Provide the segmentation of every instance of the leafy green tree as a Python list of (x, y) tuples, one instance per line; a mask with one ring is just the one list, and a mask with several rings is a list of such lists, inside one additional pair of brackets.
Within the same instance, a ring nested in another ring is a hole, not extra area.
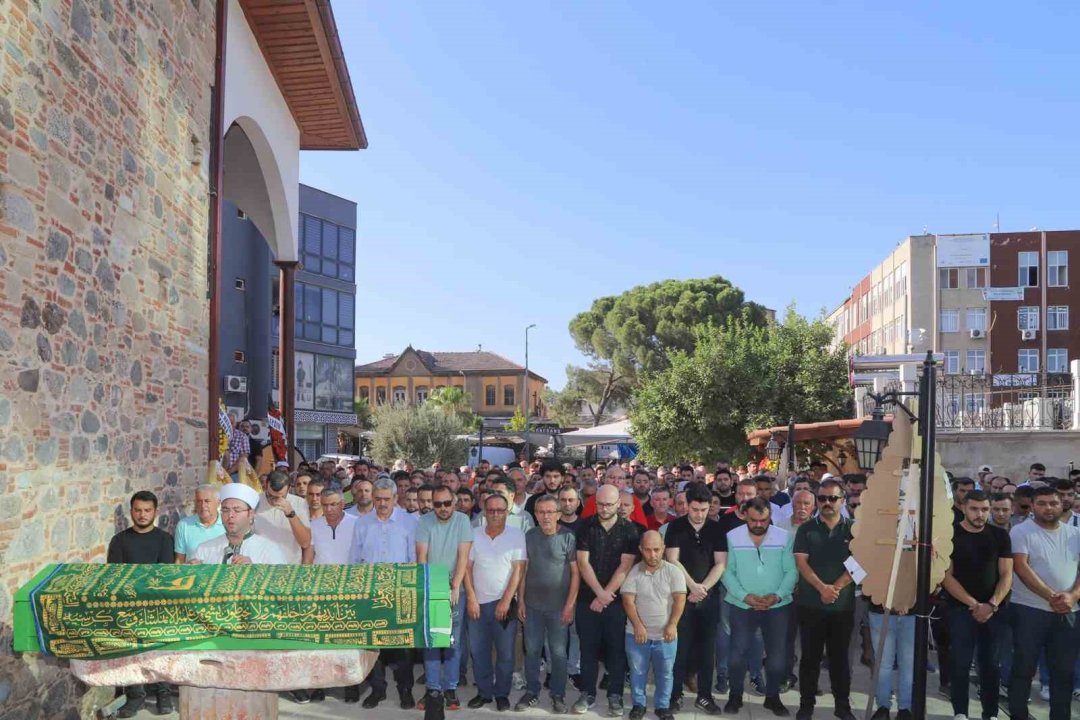
[(668, 368), (648, 374), (636, 394), (631, 414), (633, 433), (647, 459), (658, 462), (694, 456), (705, 461), (729, 460), (746, 453), (746, 432), (756, 428), (786, 424), (791, 417), (798, 422), (824, 421), (850, 416), (851, 400), (847, 374), (846, 348), (831, 348), (832, 330), (822, 318), (809, 323), (790, 307), (782, 323), (760, 326), (741, 318), (728, 320), (723, 326), (701, 327), (696, 332), (695, 353), (679, 350), (668, 353)]
[(445, 413), (457, 416), (468, 431), (474, 431), (479, 429), (482, 418), (471, 411), (471, 397), (462, 387), (451, 386), (435, 390), (426, 402), (427, 406)]
[(504, 424), (504, 429), (513, 432), (525, 432), (528, 428), (528, 422), (520, 407), (517, 407), (513, 415), (508, 422)]
[(418, 467), (428, 467), (436, 461), (447, 467), (464, 465), (467, 458), (467, 442), (461, 436), (468, 432), (460, 416), (425, 406), (402, 405), (398, 406), (387, 405), (378, 408), (374, 416), (376, 432), (372, 448), (372, 457), (380, 464), (389, 465), (400, 459), (408, 460)]
[(372, 426), (372, 414), (370, 405), (366, 398), (358, 398), (354, 400), (354, 412), (357, 418), (357, 426), (362, 430), (369, 430)]

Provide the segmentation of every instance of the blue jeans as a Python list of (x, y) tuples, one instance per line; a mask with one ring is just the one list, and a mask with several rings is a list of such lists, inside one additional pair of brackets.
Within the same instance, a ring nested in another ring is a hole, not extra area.
[(892, 613), (889, 618), (887, 634), (883, 650), (880, 647), (880, 633), (884, 620), (884, 613), (868, 612), (873, 648), (876, 656), (880, 656), (881, 660), (876, 692), (876, 702), (879, 707), (891, 708), (893, 667), (898, 667), (899, 676), (897, 692), (898, 709), (911, 710), (913, 675), (914, 677), (914, 641), (915, 619), (913, 615), (898, 616)]
[(625, 642), (626, 616), (620, 598), (599, 613), (593, 612), (589, 607), (590, 601), (583, 600), (578, 602), (576, 610), (576, 621), (581, 649), (581, 686), (583, 694), (595, 699), (598, 679), (600, 648), (604, 648), (608, 682), (607, 698), (622, 700), (626, 668)]
[(954, 714), (967, 715), (969, 707), (969, 683), (961, 681), (966, 677), (974, 656), (978, 659), (980, 695), (982, 718), (996, 717), (998, 713), (1000, 683), (996, 654), (996, 639), (1004, 622), (1002, 618), (995, 614), (985, 623), (976, 622), (969, 608), (949, 601), (945, 608), (947, 625), (951, 640), (950, 655), (950, 677), (957, 680), (951, 684), (951, 697)]
[(464, 620), (465, 599), (463, 592), (460, 600), (452, 609), (452, 643), (450, 648), (442, 648), (424, 649), (423, 654), (427, 690), (432, 691), (453, 691), (457, 689), (461, 667), (462, 651), (461, 645)]
[(526, 617), (524, 629), (525, 656), (524, 667), (527, 692), (538, 697), (541, 691), (540, 672), (541, 654), (546, 645), (548, 649), (549, 673), (549, 691), (552, 698), (564, 698), (567, 680), (568, 629), (561, 621), (561, 610), (546, 610), (526, 605)]
[(631, 698), (633, 706), (646, 707), (646, 686), (649, 668), (651, 663), (655, 681), (654, 709), (660, 710), (669, 708), (673, 684), (673, 667), (677, 653), (678, 639), (668, 642), (660, 640), (647, 640), (645, 644), (638, 644), (635, 640), (633, 634), (627, 633), (625, 637), (625, 650), (630, 672)]
[(1027, 705), (1033, 677), (1035, 673), (1040, 652), (1045, 650), (1049, 662), (1050, 720), (1066, 720), (1070, 718), (1074, 670), (1080, 638), (1076, 613), (1060, 614), (1019, 605), (1014, 605), (1014, 655), (1009, 687), (1009, 711), (1013, 720), (1025, 720), (1029, 717)]
[[(480, 616), (478, 620), (468, 619), (471, 655), (475, 679), (481, 696), (487, 698), (510, 697), (514, 661), (515, 640), (518, 629), (518, 621), (516, 617), (508, 617), (505, 627), (495, 617), (495, 609), (499, 601), (480, 604)], [(493, 647), (496, 655), (494, 667), (492, 663), (492, 653)]]
[[(720, 624), (716, 637), (716, 676), (718, 684), (726, 681), (728, 677), (728, 662), (730, 650), (731, 636), (730, 609), (734, 606), (724, 601), (727, 591), (723, 584), (718, 584), (720, 604)], [(751, 679), (760, 678), (764, 655), (764, 648), (761, 633), (757, 632), (752, 639), (747, 661), (748, 672)]]
[(792, 606), (788, 605), (764, 611), (741, 608), (731, 605), (729, 609), (731, 624), (731, 642), (728, 668), (731, 697), (742, 697), (748, 661), (752, 660), (751, 655), (755, 633), (760, 629), (764, 641), (765, 658), (766, 696), (779, 695), (781, 685), (785, 679), (788, 662), (787, 653), (787, 631)]

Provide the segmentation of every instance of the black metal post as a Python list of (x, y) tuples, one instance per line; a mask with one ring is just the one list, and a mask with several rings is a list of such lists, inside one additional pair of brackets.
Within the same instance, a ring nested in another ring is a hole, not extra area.
[(924, 362), (919, 392), (919, 430), (922, 437), (922, 445), (920, 463), (920, 494), (917, 554), (917, 576), (914, 649), (914, 673), (912, 695), (914, 720), (926, 720), (927, 674), (930, 628), (930, 582), (932, 555), (932, 542), (936, 421), (936, 385), (935, 368), (932, 354), (928, 352)]
[(484, 425), (483, 418), (481, 418), (481, 424), (479, 430), (479, 443), (478, 448), (477, 469), (483, 459), (484, 437)]
[(796, 459), (795, 430), (795, 422), (793, 416), (789, 421), (787, 441), (788, 451), (788, 472), (795, 472), (797, 468)]

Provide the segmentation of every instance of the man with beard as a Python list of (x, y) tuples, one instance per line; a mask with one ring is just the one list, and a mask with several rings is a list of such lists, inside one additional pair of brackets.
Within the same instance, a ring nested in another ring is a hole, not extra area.
[(419, 487), (417, 491), (418, 499), (418, 509), (421, 516), (429, 514), (433, 509), (433, 496), (434, 486), (428, 484), (424, 484)]
[(727, 542), (718, 522), (709, 519), (710, 493), (705, 484), (693, 483), (687, 488), (688, 514), (671, 522), (666, 535), (666, 560), (683, 571), (687, 588), (687, 600), (679, 625), (680, 641), (674, 667), (674, 683), (670, 705), (674, 711), (680, 710), (684, 682), (690, 674), (690, 660), (695, 657), (696, 693), (695, 710), (711, 715), (719, 714), (720, 710), (713, 699), (710, 684), (712, 678), (715, 643), (720, 617), (720, 594), (716, 587), (725, 569), (727, 553)]
[(739, 712), (743, 704), (743, 688), (752, 639), (758, 628), (762, 631), (766, 653), (765, 669), (766, 685), (764, 708), (781, 717), (790, 714), (779, 698), (780, 686), (784, 679), (787, 661), (785, 647), (792, 595), (798, 576), (793, 556), (788, 547), (789, 536), (786, 531), (771, 525), (771, 507), (765, 498), (756, 498), (745, 505), (745, 525), (732, 530), (727, 536), (728, 564), (722, 580), (727, 590), (725, 602), (731, 605), (731, 644), (729, 662), (730, 695), (723, 712), (734, 714)]
[(183, 564), (202, 542), (223, 535), (225, 531), (219, 511), (218, 485), (205, 484), (198, 487), (195, 492), (195, 514), (187, 516), (177, 523), (174, 546), (176, 563)]
[(1080, 529), (1061, 523), (1061, 499), (1055, 488), (1043, 486), (1033, 491), (1034, 513), (1032, 520), (1015, 526), (1010, 533), (1015, 577), (1012, 598), (1014, 617), (1014, 655), (1008, 694), (1010, 716), (1015, 720), (1027, 720), (1030, 688), (1040, 653), (1045, 651), (1049, 667), (1049, 720), (1066, 720), (1071, 717), (1070, 710), (1074, 667), (1080, 645), (1080, 629), (1076, 621), (1077, 603), (1080, 599), (1080, 575), (1076, 572), (1080, 555)]
[(652, 481), (648, 471), (643, 467), (639, 467), (634, 472), (631, 481), (631, 485), (634, 496), (637, 500), (646, 516), (652, 514), (651, 499)]
[(990, 495), (990, 517), (987, 524), (1003, 529), (1008, 533), (1012, 527), (1010, 522), (1012, 511), (1012, 500), (1007, 496), (1000, 493), (995, 493)]
[(951, 563), (941, 584), (947, 594), (946, 619), (951, 640), (950, 659), (952, 666), (950, 676), (958, 680), (952, 684), (951, 698), (955, 717), (967, 716), (969, 701), (969, 684), (963, 681), (974, 657), (978, 657), (980, 697), (983, 718), (996, 717), (999, 700), (999, 673), (995, 647), (1003, 618), (997, 615), (1000, 606), (1007, 600), (1012, 584), (1012, 549), (1008, 531), (989, 524), (990, 501), (985, 491), (973, 490), (966, 495), (963, 508), (965, 517), (954, 529)]
[(469, 519), (465, 514), (455, 511), (455, 495), (448, 486), (440, 486), (433, 490), (433, 512), (421, 518), (418, 524), (416, 536), (417, 562), (446, 566), (449, 572), (452, 613), (452, 646), (446, 649), (427, 649), (423, 651), (427, 690), (426, 694), (416, 706), (423, 711), (429, 703), (455, 711), (461, 707), (456, 691), (458, 686), (461, 663), (465, 603), (461, 602), (461, 591), (473, 542), (473, 533)]
[(573, 714), (585, 714), (595, 703), (601, 646), (606, 654), (608, 709), (611, 716), (621, 716), (623, 710), (622, 693), (625, 677), (626, 660), (624, 639), (626, 616), (618, 596), (618, 591), (635, 561), (640, 534), (637, 524), (618, 517), (619, 491), (614, 485), (603, 485), (596, 494), (597, 514), (587, 519), (577, 533), (577, 561), (581, 575), (581, 584), (576, 611), (576, 620), (581, 648), (581, 696), (572, 708)]
[(820, 485), (817, 498), (820, 510), (817, 517), (807, 520), (797, 527), (793, 547), (794, 559), (800, 576), (796, 610), (802, 649), (799, 674), (800, 704), (796, 717), (800, 720), (809, 720), (813, 715), (823, 654), (827, 651), (830, 678), (836, 716), (846, 720), (854, 720), (850, 704), (851, 672), (848, 649), (854, 625), (854, 582), (843, 564), (850, 555), (849, 546), (853, 522), (840, 516), (840, 504), (843, 498), (842, 487), (834, 480), (826, 480)]
[(732, 475), (729, 469), (724, 468), (716, 471), (713, 487), (713, 491), (719, 498), (721, 507), (730, 507), (736, 504)]
[(816, 500), (814, 494), (809, 490), (800, 489), (793, 492), (793, 499), (789, 506), (792, 510), (784, 518), (775, 520), (775, 524), (779, 527), (793, 533), (802, 525), (812, 518), (816, 509)]
[(361, 477), (354, 480), (351, 491), (353, 499), (353, 503), (351, 507), (346, 508), (346, 513), (358, 517), (362, 516), (370, 512), (373, 508), (373, 483), (365, 478)]
[(543, 491), (529, 497), (525, 502), (524, 510), (532, 516), (534, 521), (537, 521), (535, 510), (535, 503), (546, 494), (557, 498), (564, 482), (563, 468), (556, 462), (550, 460), (544, 462), (541, 468)]
[[(107, 563), (144, 564), (174, 563), (174, 539), (170, 534), (155, 526), (158, 507), (157, 497), (150, 491), (139, 491), (132, 496), (129, 504), (132, 526), (113, 536), (108, 546)], [(164, 715), (173, 713), (173, 702), (166, 683), (151, 683), (146, 685), (133, 685), (125, 688), (127, 700), (116, 715), (122, 718), (131, 718), (138, 714), (145, 703), (148, 691), (155, 694), (157, 705), (157, 714)]]
[(578, 529), (582, 523), (579, 513), (581, 504), (578, 491), (571, 485), (563, 486), (558, 492), (557, 495), (559, 506), (559, 521), (560, 525), (576, 535)]
[(966, 477), (957, 477), (952, 480), (953, 499), (952, 514), (953, 512), (954, 527), (962, 522), (965, 516), (963, 508), (965, 496), (976, 488), (975, 483), (973, 479)]
[(259, 534), (280, 545), (290, 564), (312, 564), (313, 554), (311, 547), (310, 515), (306, 500), (289, 493), (289, 480), (286, 472), (274, 471), (269, 474), (263, 483), (264, 492), (260, 497), (256, 510), (256, 526)]
[(187, 564), (288, 564), (288, 559), (279, 545), (272, 540), (256, 532), (256, 509), (260, 501), (260, 495), (250, 487), (239, 483), (230, 483), (222, 485), (219, 492), (221, 517), (225, 531), (224, 535), (206, 541), (199, 545), (194, 554), (187, 559)]

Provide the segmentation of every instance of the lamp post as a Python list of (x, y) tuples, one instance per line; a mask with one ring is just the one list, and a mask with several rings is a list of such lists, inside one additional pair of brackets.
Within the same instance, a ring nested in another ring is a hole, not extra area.
[(795, 421), (792, 416), (789, 421), (787, 441), (788, 453), (788, 471), (794, 473), (797, 468), (796, 458), (795, 429)]
[[(854, 439), (858, 463), (863, 470), (870, 472), (878, 461), (892, 427), (884, 421), (884, 404), (890, 403), (916, 421), (919, 435), (923, 438), (920, 461), (920, 498), (918, 524), (916, 605), (915, 609), (914, 668), (912, 695), (914, 720), (926, 720), (926, 693), (929, 635), (931, 550), (933, 516), (936, 421), (936, 370), (932, 354), (928, 352), (923, 365), (918, 392), (893, 391), (881, 394), (867, 394), (876, 403), (870, 420), (866, 420), (855, 432)], [(900, 399), (916, 395), (919, 399), (918, 416), (914, 415)]]
[(781, 453), (781, 449), (775, 438), (776, 437), (771, 437), (765, 447), (765, 452), (766, 456), (771, 463), (777, 461)]
[(525, 368), (523, 386), (522, 405), (524, 409), (525, 423), (526, 457), (526, 462), (531, 462), (531, 447), (529, 433), (529, 394), (528, 389), (529, 369), (529, 356), (528, 352), (529, 342), (529, 331), (537, 326), (535, 324), (530, 324), (525, 329)]

